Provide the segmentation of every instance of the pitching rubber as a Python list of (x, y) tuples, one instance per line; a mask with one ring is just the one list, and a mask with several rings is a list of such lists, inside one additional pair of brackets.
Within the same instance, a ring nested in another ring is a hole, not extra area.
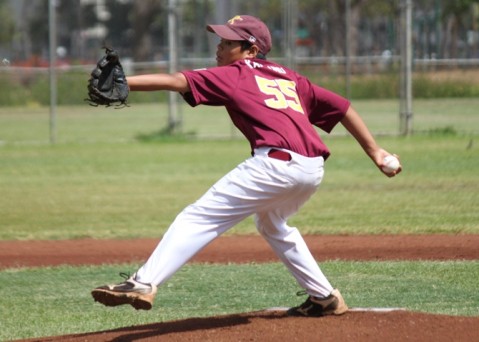
[(359, 307), (355, 308), (350, 308), (349, 311), (358, 312), (383, 312), (402, 311), (406, 311), (406, 309), (405, 308), (393, 307), (378, 307), (364, 308)]

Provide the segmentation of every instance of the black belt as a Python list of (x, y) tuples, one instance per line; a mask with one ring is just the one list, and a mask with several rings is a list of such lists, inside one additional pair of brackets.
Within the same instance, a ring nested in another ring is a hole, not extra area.
[(284, 161), (290, 161), (292, 158), (290, 153), (280, 150), (275, 149), (271, 149), (268, 153), (268, 157)]

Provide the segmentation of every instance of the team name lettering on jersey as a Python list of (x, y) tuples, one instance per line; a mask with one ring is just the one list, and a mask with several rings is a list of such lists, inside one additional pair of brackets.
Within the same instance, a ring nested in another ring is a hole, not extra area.
[(280, 74), (286, 74), (286, 72), (283, 67), (269, 65), (268, 68), (269, 69), (276, 72)]
[(256, 62), (249, 59), (245, 59), (245, 64), (249, 67), (253, 69), (260, 68), (261, 68), (264, 66), (260, 63)]
[[(264, 67), (264, 65), (255, 61), (253, 61), (249, 59), (245, 59), (245, 64), (252, 69), (259, 69)], [(281, 74), (285, 74), (287, 73), (285, 69), (279, 66), (269, 65), (268, 64), (267, 68), (277, 73)]]

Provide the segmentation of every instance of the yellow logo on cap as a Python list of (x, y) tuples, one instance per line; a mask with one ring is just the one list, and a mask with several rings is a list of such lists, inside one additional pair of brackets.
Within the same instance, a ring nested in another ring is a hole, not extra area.
[(231, 25), (234, 25), (235, 21), (239, 20), (240, 21), (244, 20), (241, 18), (242, 17), (238, 15), (234, 17), (229, 20), (228, 19), (228, 23)]

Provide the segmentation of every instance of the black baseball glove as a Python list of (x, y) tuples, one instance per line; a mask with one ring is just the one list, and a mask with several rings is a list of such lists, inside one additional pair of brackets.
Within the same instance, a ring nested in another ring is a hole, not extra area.
[(88, 90), (88, 97), (85, 101), (89, 101), (90, 105), (95, 106), (103, 105), (107, 107), (114, 105), (117, 107), (127, 106), (127, 98), (129, 94), (129, 89), (123, 69), (120, 63), (118, 52), (112, 49), (105, 48), (105, 55), (98, 61), (96, 66), (91, 73), (87, 88)]

